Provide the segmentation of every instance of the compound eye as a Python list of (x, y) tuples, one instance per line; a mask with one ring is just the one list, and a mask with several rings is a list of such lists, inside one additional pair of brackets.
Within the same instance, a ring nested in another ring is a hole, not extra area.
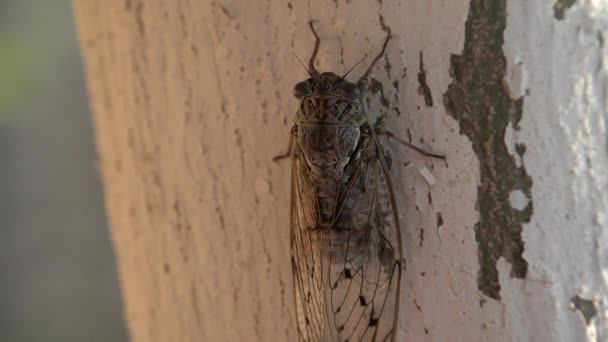
[(359, 97), (360, 93), (359, 87), (355, 84), (350, 82), (344, 82), (344, 83), (340, 85), (339, 90), (342, 95), (346, 98), (351, 100), (355, 100)]
[(296, 98), (300, 99), (306, 95), (310, 93), (310, 88), (308, 82), (304, 81), (296, 84), (293, 90), (293, 93)]

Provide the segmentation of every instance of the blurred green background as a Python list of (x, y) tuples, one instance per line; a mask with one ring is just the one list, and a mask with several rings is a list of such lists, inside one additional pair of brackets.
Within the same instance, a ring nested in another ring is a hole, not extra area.
[(0, 0), (0, 341), (43, 341), (47, 342), (96, 341), (127, 341), (123, 319), (121, 299), (103, 205), (103, 195), (98, 174), (95, 167), (95, 152), (91, 119), (87, 102), (86, 89), (70, 0)]

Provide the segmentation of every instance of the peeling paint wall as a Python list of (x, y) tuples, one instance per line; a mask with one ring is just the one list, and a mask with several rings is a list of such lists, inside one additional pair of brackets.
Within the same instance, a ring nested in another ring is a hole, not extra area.
[[(503, 82), (506, 72), (506, 61), (502, 47), (504, 41), (503, 34), (506, 26), (507, 14), (505, 1), (493, 1), (490, 6), (486, 0), (472, 0), (470, 6), (470, 12), (467, 20), (465, 44), (462, 55), (453, 55), (451, 62), (451, 74), (454, 80), (450, 85), (444, 97), (444, 103), (449, 115), (458, 120), (461, 133), (470, 138), (475, 152), (479, 159), (481, 176), (476, 207), (480, 214), (479, 222), (475, 226), (476, 239), (478, 243), (480, 270), (478, 276), (479, 289), (486, 295), (495, 299), (500, 299), (500, 287), (496, 262), (502, 256), (512, 265), (511, 275), (523, 279), (527, 271), (527, 263), (522, 256), (524, 248), (521, 237), (522, 224), (529, 221), (532, 214), (532, 200), (530, 194), (532, 182), (523, 165), (517, 165), (515, 159), (520, 158), (525, 152), (525, 144), (517, 144), (518, 155), (510, 156), (504, 138), (508, 126), (518, 130), (522, 114), (522, 97), (511, 99), (509, 87)], [(517, 191), (523, 195), (527, 205), (518, 210), (511, 205), (511, 194)]]
[[(315, 41), (306, 24), (313, 18), (322, 40), (317, 69), (340, 72), (349, 68), (363, 56), (377, 53), (389, 28), (394, 36), (373, 74), (366, 102), (371, 121), (386, 114), (386, 126), (401, 137), (429, 151), (447, 155), (446, 163), (425, 158), (391, 141), (384, 142), (392, 156), (392, 172), (401, 220), (406, 261), (398, 339), (408, 341), (583, 341), (594, 334), (606, 340), (604, 267), (607, 255), (605, 229), (608, 225), (605, 56), (605, 1), (560, 2), (559, 9), (548, 1), (491, 0), (273, 1), (159, 1), (92, 2), (75, 0), (95, 113), (100, 157), (130, 331), (134, 341), (295, 340), (295, 325), (289, 257), (289, 163), (271, 163), (271, 157), (284, 150), (298, 102), (290, 95), (293, 85), (307, 76), (291, 52), (306, 60)], [(355, 80), (369, 59), (349, 75)]]
[[(599, 0), (558, 1), (554, 4), (544, 1), (507, 0), (509, 14), (505, 36), (505, 49), (509, 67), (507, 79), (513, 97), (524, 96), (523, 113), (519, 131), (513, 130), (508, 134), (507, 143), (514, 152), (516, 144), (525, 144), (527, 148), (522, 161), (533, 180), (534, 214), (529, 224), (524, 225), (523, 235), (525, 246), (524, 257), (530, 265), (526, 280), (512, 279), (502, 269), (501, 280), (507, 325), (515, 339), (532, 340), (536, 337), (554, 341), (608, 341), (608, 324), (606, 315), (608, 250), (608, 140), (606, 125), (608, 117), (608, 64), (608, 50), (605, 44), (608, 32), (608, 2)], [(531, 327), (537, 327), (543, 334), (533, 335)], [(557, 7), (562, 8), (561, 15), (554, 15)], [(527, 323), (522, 320), (521, 313), (526, 313)]]

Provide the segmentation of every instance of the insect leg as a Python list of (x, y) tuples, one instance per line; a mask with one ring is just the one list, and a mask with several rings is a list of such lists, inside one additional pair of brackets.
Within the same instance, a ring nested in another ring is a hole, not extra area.
[(361, 95), (362, 94), (364, 94), (367, 87), (368, 81), (367, 77), (368, 77), (371, 71), (380, 58), (384, 55), (388, 42), (392, 36), (391, 32), (389, 27), (387, 30), (387, 36), (384, 42), (382, 49), (378, 55), (377, 55), (369, 66), (365, 73), (364, 73), (358, 81), (357, 84), (359, 86)]
[(382, 127), (375, 127), (374, 130), (377, 135), (384, 135), (395, 140), (405, 146), (423, 155), (439, 159), (445, 160), (446, 157), (443, 155), (434, 154), (426, 151), (400, 138), (396, 136), (393, 132), (389, 131)]
[(294, 141), (294, 139), (297, 134), (297, 126), (294, 125), (291, 130), (288, 143), (287, 151), (283, 154), (273, 157), (273, 162), (277, 162), (282, 159), (290, 157), (292, 152)]
[(309, 24), (310, 28), (316, 39), (314, 49), (309, 62), (309, 72), (311, 75), (318, 74), (318, 72), (315, 67), (314, 65), (314, 61), (316, 58), (319, 49), (320, 43), (320, 39), (317, 33), (314, 28), (314, 24), (313, 26), (314, 21), (310, 19)]

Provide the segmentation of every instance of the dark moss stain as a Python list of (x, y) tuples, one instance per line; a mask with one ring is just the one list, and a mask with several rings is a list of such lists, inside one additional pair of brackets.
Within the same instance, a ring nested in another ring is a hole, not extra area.
[(373, 95), (380, 94), (380, 101), (382, 106), (386, 108), (390, 107), (389, 106), (389, 101), (385, 94), (383, 84), (377, 80), (375, 78), (371, 77), (368, 89), (371, 94)]
[(424, 229), (422, 228), (420, 228), (419, 239), (419, 246), (422, 247), (423, 247), (424, 239)]
[(563, 20), (565, 18), (565, 14), (566, 10), (573, 6), (576, 2), (576, 0), (557, 0), (553, 7), (554, 13), (554, 17), (559, 20)]
[(597, 311), (592, 300), (588, 300), (580, 297), (578, 295), (571, 298), (571, 303), (575, 309), (579, 311), (583, 316), (587, 325), (591, 323), (592, 319), (597, 316)]
[(424, 64), (423, 52), (420, 50), (419, 64), (419, 68), (418, 79), (419, 85), (418, 92), (423, 98), (427, 107), (433, 107), (433, 100), (430, 88), (427, 83), (426, 78), (426, 72)]
[(436, 216), (437, 216), (437, 226), (438, 228), (442, 226), (444, 222), (442, 215), (441, 211), (440, 213), (439, 211)]
[[(448, 113), (460, 123), (460, 133), (469, 137), (480, 163), (481, 184), (478, 188), (477, 207), (481, 216), (475, 227), (476, 239), (478, 241), (480, 270), (478, 276), (478, 287), (482, 293), (496, 299), (500, 299), (500, 287), (496, 262), (502, 256), (512, 265), (511, 276), (525, 278), (528, 265), (523, 257), (524, 245), (521, 235), (523, 224), (529, 222), (533, 212), (531, 196), (532, 179), (527, 173), (523, 166), (518, 167), (505, 144), (505, 131), (510, 122), (516, 130), (522, 115), (523, 98), (512, 100), (504, 80), (507, 65), (502, 46), (504, 42), (503, 34), (506, 27), (506, 0), (471, 0), (469, 13), (466, 24), (465, 43), (462, 55), (452, 55), (451, 60), (451, 75), (453, 80), (444, 96), (444, 103)], [(515, 190), (521, 190), (529, 200), (527, 207), (521, 211), (516, 210), (510, 206), (509, 193)], [(518, 154), (523, 154), (526, 149), (521, 144), (517, 149)]]
[(399, 92), (400, 88), (399, 81), (395, 80), (393, 83), (393, 87), (395, 91), (395, 95), (397, 100), (395, 105), (392, 108), (397, 116), (401, 116), (401, 112), (399, 104), (399, 100), (398, 95), (399, 97)]

